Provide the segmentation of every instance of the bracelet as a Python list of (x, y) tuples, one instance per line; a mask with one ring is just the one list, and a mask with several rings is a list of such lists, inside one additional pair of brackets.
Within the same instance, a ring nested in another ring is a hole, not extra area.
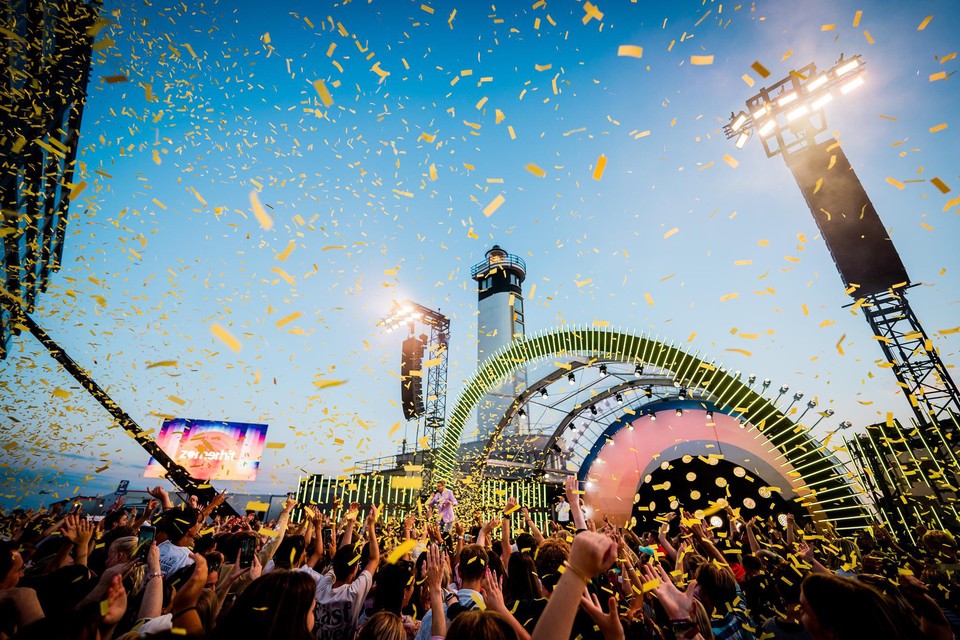
[(181, 615), (182, 615), (191, 611), (196, 611), (197, 607), (195, 606), (193, 607), (189, 607), (172, 614), (172, 618), (170, 619), (174, 619)]
[(162, 578), (163, 574), (160, 572), (155, 572), (146, 576), (146, 579), (149, 580), (155, 578)]
[(566, 570), (568, 570), (583, 581), (587, 585), (593, 581), (580, 571), (572, 566), (568, 561), (564, 561), (563, 565)]

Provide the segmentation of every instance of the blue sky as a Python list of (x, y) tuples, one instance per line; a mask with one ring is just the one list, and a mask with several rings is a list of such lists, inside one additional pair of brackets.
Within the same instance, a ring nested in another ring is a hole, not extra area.
[[(338, 472), (361, 459), (394, 453), (401, 439), (398, 379), (399, 343), (374, 326), (395, 299), (411, 298), (452, 316), (451, 404), (476, 365), (476, 297), (468, 270), (495, 241), (527, 260), (527, 331), (594, 320), (650, 332), (815, 397), (858, 425), (910, 413), (863, 319), (842, 308), (849, 300), (795, 183), (781, 159), (767, 159), (755, 140), (739, 152), (722, 136), (721, 127), (754, 91), (740, 78), (759, 60), (777, 78), (811, 61), (826, 69), (843, 53), (864, 53), (867, 85), (828, 107), (828, 120), (882, 217), (913, 279), (924, 284), (910, 294), (916, 310), (930, 333), (958, 326), (958, 206), (943, 210), (959, 188), (956, 59), (960, 10), (953, 2), (597, 2), (604, 18), (583, 24), (584, 3), (362, 2), (335, 4), (233, 2), (203, 5), (106, 1), (113, 23), (97, 37), (115, 41), (97, 52), (81, 134), (80, 176), (89, 185), (72, 205), (64, 263), (34, 316), (145, 429), (157, 430), (164, 415), (269, 423), (268, 442), (258, 481), (236, 489), (284, 493), (303, 473)], [(119, 479), (136, 479), (147, 457), (29, 336), (19, 336), (1, 367), (4, 481), (0, 501), (8, 506), (50, 482), (65, 493), (111, 491)], [(251, 191), (266, 206), (275, 226), (264, 231), (251, 211)], [(949, 365), (958, 363), (956, 334), (934, 338)], [(217, 322), (243, 343), (235, 354), (209, 331)], [(623, 44), (643, 46), (642, 59), (616, 56)], [(314, 88), (323, 79), (334, 101), (326, 108)], [(591, 176), (601, 153), (608, 161), (600, 181)], [(487, 218), (482, 210), (499, 195), (505, 203)], [(955, 190), (943, 195), (929, 182), (935, 176)], [(710, 66), (691, 65), (693, 55), (714, 55)], [(318, 390), (315, 380), (345, 380), (345, 384)], [(101, 78), (121, 74), (130, 82), (108, 85)], [(523, 168), (533, 162), (547, 173), (541, 179)], [(296, 312), (303, 314), (280, 329), (276, 322)], [(156, 361), (176, 361), (178, 366), (146, 368)]]

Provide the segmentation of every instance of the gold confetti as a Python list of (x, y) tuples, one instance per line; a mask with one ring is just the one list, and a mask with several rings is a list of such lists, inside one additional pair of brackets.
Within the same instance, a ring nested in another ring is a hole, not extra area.
[(617, 55), (621, 57), (625, 57), (642, 58), (643, 50), (642, 46), (634, 45), (619, 45)]
[(598, 158), (592, 176), (594, 180), (600, 180), (602, 177), (606, 166), (607, 160), (605, 155), (601, 154)]
[(666, 239), (674, 235), (679, 232), (679, 228), (675, 227), (664, 233), (663, 238)]
[(917, 28), (918, 31), (922, 31), (926, 28), (933, 18), (934, 17), (933, 15), (929, 15), (923, 20)]
[(325, 107), (329, 107), (334, 103), (333, 98), (322, 79), (318, 79), (312, 84)]
[(546, 172), (536, 164), (531, 163), (523, 167), (530, 173), (537, 177), (542, 178), (546, 176)]
[(933, 177), (930, 181), (941, 193), (946, 194), (952, 190), (938, 177)]
[(239, 353), (241, 349), (241, 343), (221, 325), (215, 323), (210, 326), (210, 330), (216, 338), (217, 338), (233, 351)]
[(821, 32), (832, 31), (836, 28), (835, 24), (825, 24), (821, 26)]
[[(322, 379), (316, 380), (313, 381), (313, 385), (318, 389), (324, 389), (339, 386), (344, 384), (348, 381), (344, 380), (326, 379)], [(344, 443), (340, 439), (340, 444)]]
[(860, 22), (862, 17), (863, 11), (859, 10), (855, 12), (855, 13), (852, 25), (854, 27), (859, 27)]
[(256, 191), (251, 191), (249, 197), (251, 207), (256, 218), (262, 228), (269, 231), (273, 226), (273, 221), (260, 202)]
[(887, 177), (885, 181), (900, 190), (902, 190), (906, 187), (903, 183), (891, 177)]
[(940, 71), (929, 76), (929, 82), (933, 82), (941, 80), (946, 79), (947, 75), (945, 71)]
[(490, 217), (505, 201), (504, 195), (498, 195), (483, 209), (483, 213), (486, 217)]
[(699, 66), (712, 65), (714, 61), (714, 55), (691, 55), (690, 58), (690, 64)]
[(770, 73), (764, 65), (758, 61), (756, 61), (750, 66), (754, 71), (763, 78), (769, 77)]
[(294, 312), (283, 318), (279, 320), (275, 323), (277, 328), (282, 328), (288, 324), (292, 322), (302, 316), (302, 312)]
[(737, 168), (739, 165), (739, 161), (734, 158), (729, 154), (725, 154), (722, 159), (726, 163), (733, 168)]
[(945, 129), (949, 127), (948, 126), (947, 123), (941, 123), (930, 128), (929, 131), (931, 133), (936, 133)]

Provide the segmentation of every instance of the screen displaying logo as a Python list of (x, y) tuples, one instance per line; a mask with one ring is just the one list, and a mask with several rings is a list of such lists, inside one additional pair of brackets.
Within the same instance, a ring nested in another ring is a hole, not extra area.
[[(174, 461), (182, 466), (197, 480), (220, 480), (251, 481), (256, 479), (264, 447), (267, 425), (261, 424), (175, 418), (167, 420), (163, 423), (157, 443)], [(144, 474), (145, 478), (160, 477), (166, 473), (160, 464), (151, 457)]]

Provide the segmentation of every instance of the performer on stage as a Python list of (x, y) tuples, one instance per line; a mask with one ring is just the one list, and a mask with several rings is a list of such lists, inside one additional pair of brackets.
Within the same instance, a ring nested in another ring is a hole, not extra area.
[(428, 502), (428, 506), (432, 512), (434, 507), (439, 505), (438, 509), (441, 529), (445, 532), (449, 532), (452, 528), (455, 517), (453, 508), (458, 502), (452, 491), (453, 490), (446, 489), (445, 480), (438, 480), (436, 492)]

